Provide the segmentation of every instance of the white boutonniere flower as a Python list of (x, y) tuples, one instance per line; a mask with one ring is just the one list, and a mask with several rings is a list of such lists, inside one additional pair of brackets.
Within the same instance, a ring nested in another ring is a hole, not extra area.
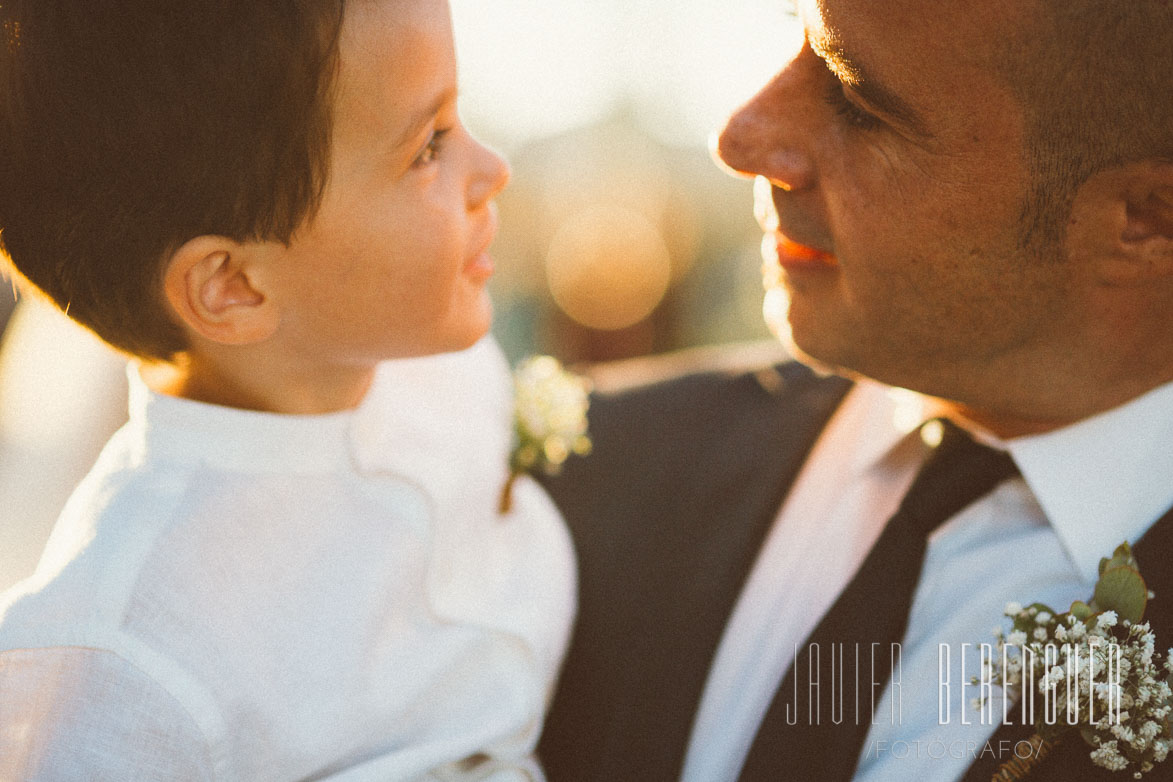
[(515, 371), (514, 444), (510, 460), (510, 476), (501, 494), (499, 511), (504, 514), (511, 509), (513, 484), (518, 476), (539, 470), (548, 475), (557, 474), (570, 455), (589, 455), (591, 448), (587, 416), (591, 386), (588, 380), (565, 370), (559, 361), (549, 356), (534, 356), (523, 361)]
[[(1127, 542), (1118, 547), (1111, 558), (1101, 559), (1098, 579), (1091, 602), (1076, 601), (1065, 614), (1039, 603), (1024, 607), (1017, 603), (1008, 604), (1004, 614), (1014, 622), (1010, 633), (996, 632), (996, 651), (982, 674), (1022, 708), (1037, 705), (1029, 714), (1035, 715), (1031, 754), (1002, 764), (994, 780), (1023, 780), (1054, 747), (1075, 733), (1090, 746), (1090, 762), (1112, 771), (1129, 771), (1138, 780), (1167, 758), (1173, 741), (1170, 719), (1173, 703), (1169, 681), (1173, 670), (1173, 649), (1164, 660), (1155, 650), (1155, 638), (1148, 623), (1142, 621), (1147, 602), (1151, 597)], [(974, 706), (988, 709), (988, 700), (976, 699)]]

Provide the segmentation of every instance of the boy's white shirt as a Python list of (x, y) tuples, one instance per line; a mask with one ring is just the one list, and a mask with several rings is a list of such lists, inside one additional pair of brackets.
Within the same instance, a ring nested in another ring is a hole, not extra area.
[(542, 779), (532, 755), (574, 616), (573, 550), (561, 517), (537, 483), (518, 481), (510, 515), (496, 515), (497, 496), (506, 478), (512, 399), (508, 369), (497, 345), (488, 339), (463, 353), (387, 362), (358, 410), (321, 416), (280, 416), (212, 406), (153, 394), (131, 372), (131, 421), (114, 437), (62, 513), (36, 574), (0, 597), (0, 779), (295, 780)]

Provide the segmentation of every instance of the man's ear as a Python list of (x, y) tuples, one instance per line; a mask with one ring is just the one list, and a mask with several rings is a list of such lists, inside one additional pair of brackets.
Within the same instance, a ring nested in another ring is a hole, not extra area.
[(189, 240), (176, 250), (166, 262), (163, 282), (164, 294), (176, 316), (191, 331), (213, 342), (229, 345), (244, 345), (264, 341), (276, 331), (279, 319), (276, 305), (256, 282), (252, 267), (262, 259), (259, 245), (242, 244), (221, 236), (202, 235)]
[(1109, 231), (1103, 236), (1102, 259), (1102, 277), (1107, 282), (1118, 285), (1142, 284), (1162, 279), (1173, 281), (1173, 163), (1147, 161), (1126, 166), (1114, 172), (1117, 176), (1108, 176), (1114, 186), (1100, 192), (1114, 202), (1109, 209), (1110, 216), (1103, 224)]
[(1168, 183), (1157, 183), (1153, 186), (1142, 189), (1135, 199), (1130, 199), (1127, 213), (1128, 221), (1123, 238), (1129, 241), (1139, 242), (1158, 237), (1168, 242), (1173, 239), (1173, 175)]

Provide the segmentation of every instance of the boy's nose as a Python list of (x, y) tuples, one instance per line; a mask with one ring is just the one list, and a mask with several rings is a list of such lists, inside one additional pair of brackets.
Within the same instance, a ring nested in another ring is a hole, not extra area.
[(511, 176), (511, 171), (509, 165), (499, 154), (475, 141), (478, 160), (478, 174), (468, 189), (468, 204), (470, 208), (476, 208), (493, 199), (504, 189)]
[(802, 120), (803, 103), (794, 92), (802, 85), (794, 83), (793, 65), (779, 74), (756, 95), (730, 117), (717, 139), (715, 151), (721, 162), (736, 174), (766, 177), (775, 186), (785, 190), (800, 190), (811, 186), (815, 178), (815, 169), (809, 153), (810, 130)]

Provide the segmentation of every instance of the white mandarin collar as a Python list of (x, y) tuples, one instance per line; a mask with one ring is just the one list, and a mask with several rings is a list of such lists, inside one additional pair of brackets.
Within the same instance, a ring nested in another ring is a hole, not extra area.
[(1107, 556), (1124, 540), (1134, 544), (1173, 504), (1173, 383), (1168, 383), (1118, 407), (1049, 433), (1012, 439), (1004, 443), (1082, 576), (1090, 583), (1096, 582), (1100, 558)]
[(352, 427), (356, 458), (365, 472), (396, 474), (413, 480), (437, 500), (461, 503), (467, 498), (470, 483), (493, 483), (493, 490), (499, 490), (507, 475), (513, 416), (513, 383), (507, 360), (493, 337), (486, 337), (467, 351), (383, 362)]
[(158, 458), (173, 463), (221, 468), (245, 472), (314, 472), (339, 469), (350, 463), (348, 439), (355, 410), (318, 415), (290, 415), (246, 410), (160, 394), (150, 389), (141, 378), (138, 364), (132, 361), (127, 372), (129, 387), (129, 420), (124, 432), (141, 458)]
[(138, 452), (174, 462), (250, 472), (394, 471), (430, 489), (453, 472), (456, 456), (504, 459), (507, 452), (511, 398), (508, 367), (496, 343), (489, 337), (462, 352), (383, 362), (378, 368), (370, 389), (357, 409), (321, 415), (289, 415), (244, 410), (163, 395), (148, 389), (134, 364), (128, 368), (130, 419), (124, 432)]

